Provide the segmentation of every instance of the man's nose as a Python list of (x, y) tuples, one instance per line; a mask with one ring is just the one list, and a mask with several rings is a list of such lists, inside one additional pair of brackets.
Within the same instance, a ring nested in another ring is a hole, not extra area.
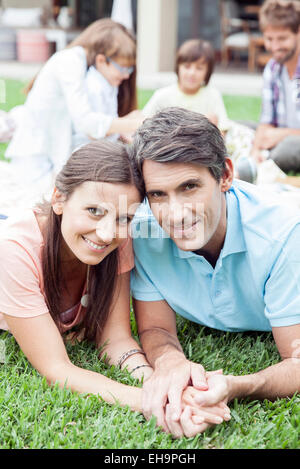
[(270, 47), (272, 53), (273, 51), (273, 53), (278, 51), (282, 49), (281, 43), (277, 41), (275, 41), (275, 40), (271, 42)]
[(169, 201), (169, 211), (168, 209), (169, 221), (170, 225), (175, 226), (182, 226), (183, 221), (185, 218), (187, 214), (187, 208), (184, 203), (181, 202), (176, 199), (172, 199), (174, 200)]

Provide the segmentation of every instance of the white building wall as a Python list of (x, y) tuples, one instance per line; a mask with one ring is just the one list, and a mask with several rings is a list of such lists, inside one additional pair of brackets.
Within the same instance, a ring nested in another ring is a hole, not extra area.
[(138, 0), (137, 5), (137, 64), (139, 73), (144, 74), (148, 74), (167, 71), (165, 72), (173, 71), (174, 66), (177, 43), (178, 4), (178, 0)]

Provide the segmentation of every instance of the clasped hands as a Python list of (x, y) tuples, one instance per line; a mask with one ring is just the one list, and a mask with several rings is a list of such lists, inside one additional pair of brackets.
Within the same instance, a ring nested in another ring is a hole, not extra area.
[(228, 376), (223, 375), (222, 370), (207, 373), (202, 366), (184, 359), (180, 363), (166, 364), (159, 363), (151, 377), (143, 384), (143, 412), (146, 419), (150, 419), (153, 414), (157, 420), (157, 425), (162, 427), (162, 429), (177, 438), (184, 436), (191, 437), (203, 432), (210, 426), (230, 420), (230, 410), (227, 405), (230, 396)]
[(287, 135), (285, 128), (281, 128), (275, 127), (271, 125), (262, 125), (257, 128), (255, 139), (255, 143), (253, 147), (250, 155), (254, 158), (257, 163), (261, 163), (266, 159), (265, 152), (266, 150), (270, 150), (283, 140)]

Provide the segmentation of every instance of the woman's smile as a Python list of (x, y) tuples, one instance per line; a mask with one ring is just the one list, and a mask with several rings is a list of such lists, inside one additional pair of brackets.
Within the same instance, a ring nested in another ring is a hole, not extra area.
[(98, 253), (99, 252), (103, 252), (111, 245), (109, 244), (101, 244), (101, 245), (92, 241), (89, 239), (83, 236), (82, 237), (83, 239), (91, 250)]

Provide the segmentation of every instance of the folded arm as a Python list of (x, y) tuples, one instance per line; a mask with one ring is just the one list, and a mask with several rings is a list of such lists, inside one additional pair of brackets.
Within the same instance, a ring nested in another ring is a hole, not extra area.
[[(83, 369), (71, 363), (67, 354), (62, 337), (50, 314), (46, 313), (33, 317), (16, 317), (10, 311), (9, 315), (4, 313), (10, 332), (14, 335), (22, 350), (34, 368), (38, 370), (41, 375), (45, 376), (49, 384), (57, 382), (61, 387), (65, 385), (76, 392), (98, 394), (106, 401), (112, 404), (118, 402), (122, 405), (128, 405), (134, 410), (142, 411), (141, 398), (142, 393), (141, 389), (121, 384), (105, 377), (98, 373)], [(116, 364), (121, 354), (131, 348), (138, 348), (137, 344), (131, 336), (129, 317), (129, 273), (123, 273), (119, 277), (112, 310), (102, 335), (99, 345), (107, 343), (104, 349), (111, 360), (111, 363)], [(139, 364), (147, 363), (143, 355), (137, 354), (135, 358)], [(134, 375), (136, 377), (142, 377), (142, 370), (151, 370), (151, 367), (138, 369)], [(129, 363), (133, 369), (135, 363)]]
[(203, 367), (186, 359), (177, 337), (175, 313), (165, 301), (157, 301), (147, 302), (135, 300), (134, 305), (141, 342), (149, 363), (155, 368), (152, 375), (143, 385), (143, 412), (147, 419), (152, 415), (156, 416), (158, 425), (162, 426), (165, 431), (171, 431), (174, 436), (192, 436), (203, 431), (211, 424), (220, 423), (224, 419), (229, 420), (229, 409), (222, 403), (218, 403), (217, 407), (209, 409), (191, 409), (193, 391), (191, 391), (191, 386), (195, 389), (208, 390), (206, 375)]
[(14, 336), (25, 355), (33, 366), (42, 376), (46, 377), (49, 384), (58, 383), (60, 387), (66, 386), (72, 390), (81, 393), (89, 393), (99, 395), (107, 402), (111, 404), (118, 402), (122, 405), (128, 405), (134, 410), (141, 411), (141, 389), (128, 386), (118, 383), (95, 372), (83, 369), (71, 363), (68, 356), (61, 336), (50, 314), (47, 313), (40, 316), (29, 318), (14, 317), (10, 315), (4, 315), (11, 332)]
[(260, 124), (256, 131), (251, 154), (256, 159), (260, 162), (263, 158), (260, 154), (262, 150), (270, 150), (287, 137), (293, 135), (300, 136), (300, 129), (296, 129), (283, 127), (275, 127), (269, 124)]
[(142, 353), (133, 353), (124, 360), (125, 354), (130, 351), (137, 350), (143, 351), (131, 334), (130, 319), (130, 273), (129, 272), (118, 275), (118, 281), (113, 301), (113, 308), (104, 327), (98, 346), (101, 347), (101, 355), (106, 355), (108, 362), (112, 365), (117, 365), (121, 358), (123, 357), (122, 369), (127, 368), (134, 378), (140, 378), (144, 377), (144, 380), (151, 376), (153, 370)]

